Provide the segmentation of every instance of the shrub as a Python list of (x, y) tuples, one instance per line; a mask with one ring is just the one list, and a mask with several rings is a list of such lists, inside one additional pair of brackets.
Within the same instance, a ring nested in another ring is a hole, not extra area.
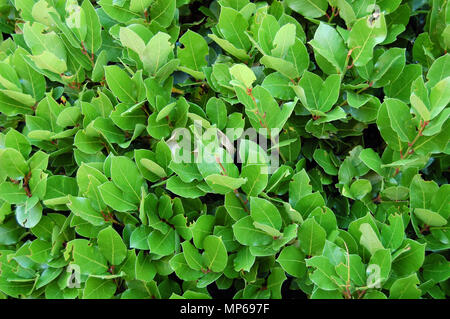
[(68, 1), (0, 0), (0, 128), (0, 297), (65, 298), (194, 298), (291, 298), (300, 292), (309, 298), (445, 298), (449, 295), (449, 220), (450, 88), (450, 26), (448, 1), (302, 0), (267, 1), (231, 0), (206, 1), (184, 0)]

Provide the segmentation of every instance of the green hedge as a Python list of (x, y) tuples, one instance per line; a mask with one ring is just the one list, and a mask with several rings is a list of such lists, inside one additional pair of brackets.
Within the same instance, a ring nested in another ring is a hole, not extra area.
[(258, 0), (103, 0), (99, 1), (27, 0), (0, 0), (0, 297), (8, 298), (239, 298), (291, 298), (302, 294), (309, 298), (445, 298), (450, 295), (449, 234), (450, 74), (450, 2), (445, 0)]

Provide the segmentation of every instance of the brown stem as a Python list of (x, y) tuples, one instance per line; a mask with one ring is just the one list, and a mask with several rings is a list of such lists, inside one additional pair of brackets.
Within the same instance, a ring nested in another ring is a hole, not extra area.
[(94, 54), (92, 51), (91, 55), (89, 55), (86, 49), (83, 41), (81, 41), (82, 50), (81, 48), (81, 50), (84, 55), (88, 58), (92, 66), (93, 68), (95, 64), (94, 61)]
[(28, 197), (31, 198), (32, 196), (29, 186), (29, 181), (31, 177), (31, 172), (30, 170), (26, 176), (25, 176), (23, 184), (23, 187)]
[[(261, 116), (259, 113), (259, 112), (256, 100), (252, 93), (252, 88), (247, 88), (247, 96), (248, 94), (251, 98), (255, 106), (256, 111), (254, 112), (257, 116), (259, 120), (260, 125), (264, 128), (268, 129), (268, 127), (266, 121), (266, 114), (265, 114)], [(269, 138), (270, 136), (270, 131), (269, 133)]]
[(240, 196), (238, 191), (237, 190), (236, 188), (234, 191), (234, 192), (236, 196), (239, 200), (244, 209), (244, 211), (248, 213), (248, 210), (246, 206), (247, 202), (248, 201), (244, 202)]
[(420, 127), (418, 133), (414, 139), (411, 143), (408, 143), (408, 148), (406, 152), (405, 158), (409, 156), (410, 154), (414, 153), (414, 151), (413, 147), (417, 141), (423, 134), (423, 132), (426, 127), (429, 123), (429, 121), (424, 121), (420, 120)]
[(424, 224), (424, 226), (420, 231), (421, 235), (422, 234), (429, 231), (430, 230), (430, 226), (426, 224)]
[(360, 292), (358, 292), (358, 299), (361, 299), (363, 297), (367, 290), (363, 290)]
[[(419, 126), (419, 130), (412, 142), (408, 143), (408, 147), (405, 154), (404, 155), (401, 149), (400, 152), (400, 157), (401, 159), (405, 159), (409, 157), (408, 156), (414, 153), (414, 148), (413, 148), (415, 144), (422, 135), (423, 137), (423, 132), (426, 127), (429, 123), (429, 121), (424, 121), (420, 120)], [(399, 173), (400, 169), (398, 168), (396, 168), (396, 170), (394, 174), (394, 177)]]

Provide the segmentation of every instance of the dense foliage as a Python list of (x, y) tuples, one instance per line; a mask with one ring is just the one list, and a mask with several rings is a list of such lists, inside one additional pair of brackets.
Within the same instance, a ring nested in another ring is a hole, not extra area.
[[(0, 0), (0, 297), (73, 298), (445, 298), (450, 295), (449, 237), (450, 95), (450, 2), (446, 0), (221, 0), (207, 1), (185, 0)], [(253, 128), (259, 142), (245, 135), (244, 130)]]

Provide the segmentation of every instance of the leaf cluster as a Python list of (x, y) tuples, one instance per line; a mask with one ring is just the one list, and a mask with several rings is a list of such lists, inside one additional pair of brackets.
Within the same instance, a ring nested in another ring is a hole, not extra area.
[[(256, 0), (102, 0), (98, 1), (0, 0), (0, 298), (215, 298), (217, 290), (228, 291), (230, 298), (288, 298), (292, 291), (300, 291), (310, 298), (394, 298), (446, 298), (450, 295), (449, 238), (450, 96), (450, 1), (443, 0)], [(183, 129), (197, 141), (186, 141), (193, 151), (179, 154), (176, 150), (178, 129)], [(243, 134), (249, 128), (266, 132), (261, 136), (273, 143), (266, 149)], [(239, 150), (242, 161), (238, 163), (230, 150)], [(279, 165), (272, 170), (273, 155), (279, 156)]]

